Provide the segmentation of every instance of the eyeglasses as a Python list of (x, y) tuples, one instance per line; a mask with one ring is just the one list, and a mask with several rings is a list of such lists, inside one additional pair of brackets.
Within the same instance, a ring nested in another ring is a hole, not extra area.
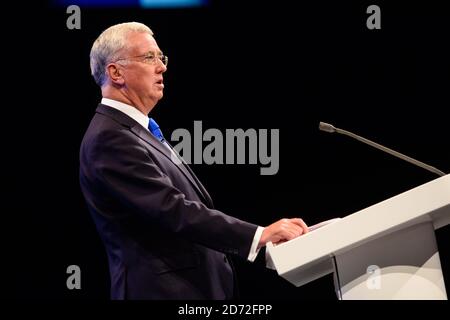
[(147, 53), (142, 55), (124, 58), (120, 58), (114, 61), (115, 62), (123, 60), (132, 60), (138, 58), (143, 58), (143, 60), (137, 62), (143, 62), (151, 65), (156, 64), (158, 58), (166, 67), (168, 64), (168, 56), (161, 53), (157, 54), (154, 53), (156, 52), (149, 52)]

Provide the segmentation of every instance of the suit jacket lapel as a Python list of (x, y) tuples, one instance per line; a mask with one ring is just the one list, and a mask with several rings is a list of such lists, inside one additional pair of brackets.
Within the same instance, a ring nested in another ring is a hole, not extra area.
[(186, 177), (196, 189), (199, 194), (204, 198), (204, 200), (208, 201), (206, 196), (202, 191), (199, 185), (197, 184), (195, 179), (191, 173), (184, 164), (183, 161), (177, 161), (173, 158), (177, 155), (172, 156), (170, 150), (166, 147), (158, 140), (148, 131), (143, 128), (138, 124), (130, 129), (142, 139), (151, 145), (155, 148), (170, 160)]
[(100, 104), (99, 105), (96, 110), (96, 112), (106, 115), (123, 124), (130, 128), (130, 130), (140, 138), (147, 142), (170, 160), (185, 176), (190, 182), (202, 198), (213, 208), (212, 200), (206, 190), (189, 167), (182, 159), (181, 163), (176, 163), (173, 158), (170, 151), (157, 139), (147, 130), (134, 120), (123, 113), (117, 110), (107, 106)]
[(197, 184), (202, 191), (206, 200), (208, 201), (211, 208), (214, 208), (214, 205), (212, 199), (209, 194), (205, 188), (196, 176), (192, 170), (184, 161), (183, 164), (188, 170), (191, 174), (197, 183)]
[[(212, 198), (211, 198), (209, 194), (198, 178), (196, 176), (192, 169), (190, 167), (181, 156), (179, 158), (181, 159), (182, 163), (181, 165), (188, 170), (188, 171), (193, 178), (195, 180), (196, 184), (201, 191), (205, 199), (206, 200), (207, 200), (211, 208), (213, 208), (214, 207)], [(168, 143), (169, 146), (173, 149), (172, 145), (171, 145)]]

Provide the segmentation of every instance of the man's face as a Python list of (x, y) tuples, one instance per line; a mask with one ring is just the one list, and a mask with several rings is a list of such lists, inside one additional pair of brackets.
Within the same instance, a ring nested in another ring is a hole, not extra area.
[(145, 57), (146, 54), (153, 53), (153, 56), (158, 56), (162, 53), (155, 40), (151, 35), (145, 33), (135, 32), (129, 35), (128, 39), (128, 49), (124, 52), (123, 57), (127, 58), (122, 70), (125, 81), (123, 88), (131, 101), (136, 105), (153, 106), (163, 97), (163, 91), (164, 87), (163, 80), (163, 73), (168, 69), (159, 58), (149, 59)]

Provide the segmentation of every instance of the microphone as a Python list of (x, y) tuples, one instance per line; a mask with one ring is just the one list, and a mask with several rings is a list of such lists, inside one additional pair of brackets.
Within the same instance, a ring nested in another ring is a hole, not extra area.
[(326, 132), (330, 133), (334, 133), (334, 132), (348, 136), (349, 136), (355, 139), (371, 146), (378, 149), (388, 153), (394, 156), (411, 163), (422, 168), (430, 171), (440, 176), (446, 175), (445, 173), (432, 166), (426, 164), (422, 162), (412, 158), (393, 150), (372, 141), (367, 139), (345, 130), (337, 128), (330, 124), (321, 122), (319, 124), (319, 129)]

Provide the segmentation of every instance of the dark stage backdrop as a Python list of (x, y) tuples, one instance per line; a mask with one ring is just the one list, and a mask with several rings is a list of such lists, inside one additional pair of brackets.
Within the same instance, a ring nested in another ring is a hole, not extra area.
[[(168, 136), (176, 128), (185, 128), (192, 132), (194, 121), (201, 120), (205, 129), (280, 129), (280, 158), (278, 174), (271, 176), (260, 176), (260, 165), (192, 165), (193, 169), (212, 195), (217, 208), (226, 213), (264, 226), (282, 217), (300, 216), (309, 224), (336, 217), (342, 217), (436, 178), (433, 174), (346, 137), (326, 134), (317, 129), (320, 120), (354, 132), (449, 172), (450, 163), (448, 118), (450, 78), (449, 74), (448, 13), (437, 1), (394, 1), (386, 2), (343, 1), (273, 2), (210, 1), (208, 6), (193, 9), (148, 10), (133, 8), (97, 9), (81, 7), (81, 30), (68, 30), (66, 9), (48, 6), (10, 9), (7, 14), (24, 17), (22, 23), (10, 28), (13, 34), (4, 64), (13, 70), (9, 73), (13, 102), (3, 102), (7, 109), (17, 112), (7, 121), (5, 139), (14, 142), (5, 158), (10, 161), (3, 173), (13, 196), (7, 196), (3, 204), (9, 218), (6, 227), (12, 234), (7, 245), (12, 251), (8, 264), (13, 270), (14, 296), (20, 298), (109, 299), (109, 280), (106, 256), (81, 194), (78, 181), (78, 155), (80, 142), (100, 98), (100, 92), (90, 75), (89, 54), (92, 43), (101, 31), (113, 24), (129, 21), (140, 21), (151, 27), (160, 46), (170, 59), (165, 79), (165, 96), (152, 113)], [(260, 265), (235, 259), (242, 298), (336, 300), (331, 274), (298, 289)], [(448, 293), (450, 281), (449, 226), (436, 231)], [(82, 273), (82, 290), (66, 289), (66, 267), (73, 264), (80, 266)], [(377, 3), (381, 9), (381, 30), (370, 30), (366, 28), (367, 6)]]

